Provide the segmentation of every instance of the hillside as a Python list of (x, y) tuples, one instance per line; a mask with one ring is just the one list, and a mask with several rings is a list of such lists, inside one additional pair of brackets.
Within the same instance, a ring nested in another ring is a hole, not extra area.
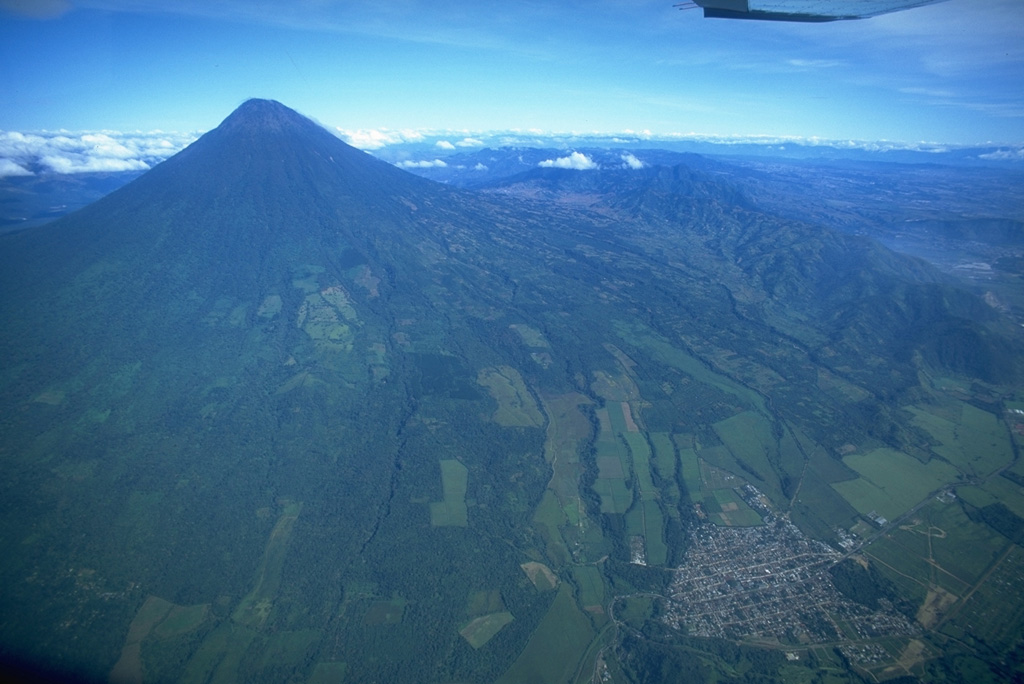
[[(404, 172), (347, 145), (276, 101), (250, 100), (188, 148), (96, 203), (40, 228), (0, 237), (2, 471), (0, 655), (10, 667), (85, 681), (576, 682), (604, 673), (615, 681), (657, 681), (656, 666), (696, 657), (709, 676), (752, 667), (769, 682), (788, 677), (782, 650), (800, 649), (803, 667), (875, 672), (816, 644), (917, 650), (905, 667), (919, 674), (946, 655), (942, 641), (974, 615), (970, 599), (986, 576), (1012, 566), (953, 561), (964, 548), (1006, 559), (1019, 552), (979, 510), (1009, 530), (1014, 519), (988, 506), (998, 499), (1024, 519), (1013, 423), (1023, 357), (1020, 336), (994, 308), (924, 262), (895, 254), (870, 240), (765, 211), (717, 169), (702, 163), (589, 173), (543, 168), (481, 191), (452, 188)], [(698, 624), (688, 611), (702, 554), (724, 565), (751, 558), (807, 582), (808, 591), (785, 598), (773, 583), (728, 608), (749, 615)], [(964, 489), (963, 501), (934, 512), (951, 541), (927, 561), (949, 566), (961, 585), (935, 580), (919, 568), (897, 572), (872, 527), (880, 517), (914, 526), (952, 486)], [(970, 656), (1005, 674), (1020, 664), (991, 656), (1019, 638), (980, 632)], [(850, 549), (862, 551), (873, 574), (827, 573)], [(785, 632), (753, 618), (780, 601), (790, 606)], [(914, 616), (961, 600), (961, 617)], [(843, 634), (820, 626), (849, 614)]]

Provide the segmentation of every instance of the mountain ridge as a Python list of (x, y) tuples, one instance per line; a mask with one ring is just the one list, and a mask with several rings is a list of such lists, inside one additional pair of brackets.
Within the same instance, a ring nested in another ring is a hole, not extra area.
[[(991, 382), (1018, 376), (1013, 352), (990, 335), (966, 332), (974, 324), (993, 325), (1005, 336), (1010, 330), (996, 312), (958, 282), (921, 259), (895, 253), (872, 240), (774, 216), (759, 210), (743, 191), (707, 172), (680, 165), (670, 167), (652, 166), (637, 170), (601, 169), (597, 170), (533, 169), (484, 187), (488, 192), (544, 202), (574, 206), (622, 217), (635, 230), (641, 226), (660, 247), (673, 246), (679, 255), (694, 253), (690, 268), (734, 269), (745, 274), (743, 283), (732, 291), (745, 314), (785, 329), (803, 330), (815, 338), (824, 330), (827, 338), (840, 339), (845, 332), (856, 333), (862, 347), (898, 349), (904, 361), (919, 347), (931, 361), (959, 372), (978, 375)], [(948, 315), (960, 321), (952, 330), (948, 323), (934, 324)], [(813, 331), (805, 326), (807, 314), (815, 321)], [(802, 315), (789, 317), (784, 312), (795, 307)]]

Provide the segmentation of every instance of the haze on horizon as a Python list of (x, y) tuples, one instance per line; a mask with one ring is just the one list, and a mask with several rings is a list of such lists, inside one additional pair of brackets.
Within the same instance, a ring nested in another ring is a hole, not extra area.
[(5, 0), (0, 5), (0, 86), (6, 97), (0, 112), (0, 130), (207, 130), (248, 97), (271, 97), (341, 130), (525, 130), (594, 132), (649, 131), (653, 134), (760, 135), (839, 139), (1014, 144), (1024, 142), (1024, 7), (1015, 0), (955, 0), (865, 20), (822, 25), (706, 20), (697, 12), (677, 11), (668, 0), (553, 3), (372, 2), (246, 3), (240, 1), (159, 3), (152, 0), (53, 0), (31, 3)]

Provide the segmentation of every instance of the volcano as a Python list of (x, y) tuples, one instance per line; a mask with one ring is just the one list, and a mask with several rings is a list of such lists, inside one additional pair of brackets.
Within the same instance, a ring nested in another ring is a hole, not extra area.
[[(1019, 370), (1019, 344), (986, 304), (924, 265), (860, 239), (758, 213), (723, 179), (686, 167), (527, 175), (486, 193), (457, 190), (409, 174), (349, 146), (321, 127), (277, 102), (251, 99), (188, 148), (102, 200), (51, 224), (0, 238), (2, 393), (0, 656), (17, 671), (87, 681), (369, 681), (410, 682), (567, 681), (611, 654), (615, 602), (628, 595), (662, 593), (714, 498), (699, 475), (753, 488), (764, 510), (733, 501), (753, 524), (788, 516), (808, 535), (830, 542), (867, 512), (830, 484), (860, 476), (840, 456), (886, 450), (927, 462), (933, 444), (904, 407), (943, 393), (924, 378), (941, 373), (980, 390), (941, 401), (995, 401)], [(942, 476), (978, 475), (955, 463)]]

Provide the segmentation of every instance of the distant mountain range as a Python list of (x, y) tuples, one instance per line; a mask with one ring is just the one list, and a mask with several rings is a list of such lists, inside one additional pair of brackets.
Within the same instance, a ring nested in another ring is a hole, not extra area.
[[(935, 487), (977, 483), (990, 473), (957, 464), (920, 418), (917, 406), (966, 406), (997, 421), (1020, 389), (1024, 360), (1020, 330), (1000, 307), (924, 261), (895, 253), (871, 240), (784, 211), (763, 169), (733, 167), (695, 155), (582, 151), (600, 170), (561, 169), (547, 151), (475, 152), (491, 179), (471, 190), (419, 177), (362, 152), (276, 101), (250, 100), (186, 149), (101, 199), (48, 224), (0, 237), (0, 425), (0, 617), (0, 657), (14, 672), (93, 681), (540, 682), (651, 680), (659, 650), (687, 637), (659, 617), (658, 601), (704, 525), (796, 524), (800, 533), (835, 545), (879, 516), (836, 482), (883, 488), (845, 456), (885, 457), (910, 471), (943, 460)], [(704, 648), (707, 672), (729, 672), (728, 642), (691, 642), (672, 659)], [(756, 661), (765, 682), (787, 678), (778, 649)], [(932, 484), (908, 488), (930, 501)], [(999, 224), (1006, 240), (1016, 240), (1016, 226)], [(880, 595), (897, 590), (875, 578)]]
[[(751, 137), (654, 136), (650, 134), (552, 134), (499, 131), (468, 134), (447, 132), (348, 131), (339, 129), (334, 132), (348, 142), (406, 170), (442, 182), (468, 186), (486, 183), (532, 168), (541, 162), (569, 156), (573, 151), (590, 156), (600, 168), (622, 167), (624, 154), (633, 156), (634, 162), (665, 165), (693, 162), (694, 154), (729, 161), (820, 165), (877, 164), (882, 168), (892, 164), (984, 169), (1003, 177), (1002, 184), (1017, 182), (1023, 173), (1024, 151), (1019, 145), (956, 146), (938, 144)], [(120, 134), (109, 130), (100, 134), (32, 133), (7, 132), (14, 142), (0, 152), (0, 232), (39, 225), (93, 201), (134, 178), (195, 138), (195, 134)], [(114, 157), (102, 155), (110, 148), (118, 150)]]

